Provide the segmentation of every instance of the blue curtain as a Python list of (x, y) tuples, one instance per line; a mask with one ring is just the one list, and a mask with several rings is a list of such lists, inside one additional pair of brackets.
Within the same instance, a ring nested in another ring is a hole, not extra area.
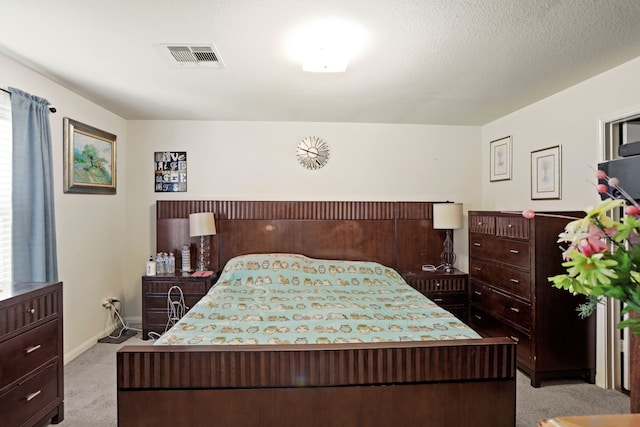
[(49, 282), (58, 280), (52, 161), (52, 149), (49, 119), (49, 102), (45, 99), (34, 96), (14, 88), (8, 88), (11, 95), (13, 145), (12, 207), (13, 211), (12, 224), (13, 282)]

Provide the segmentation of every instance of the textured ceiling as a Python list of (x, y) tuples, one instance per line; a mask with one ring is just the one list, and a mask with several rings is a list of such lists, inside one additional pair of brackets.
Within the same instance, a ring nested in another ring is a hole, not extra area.
[[(237, 120), (406, 123), (481, 125), (640, 55), (640, 0), (169, 0), (113, 0), (107, 1), (65, 0), (0, 0), (0, 52), (127, 119)], [(365, 31), (366, 43), (362, 52), (350, 61), (346, 74), (307, 74), (287, 55), (286, 41), (299, 27), (322, 18), (336, 18), (353, 22)], [(171, 62), (162, 45), (169, 44), (214, 44), (226, 68), (181, 67)], [(13, 82), (5, 80), (0, 71), (0, 85), (10, 86)]]

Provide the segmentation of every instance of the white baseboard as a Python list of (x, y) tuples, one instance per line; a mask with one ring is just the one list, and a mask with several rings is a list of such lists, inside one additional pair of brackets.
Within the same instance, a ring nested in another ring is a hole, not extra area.
[[(98, 340), (113, 332), (113, 325), (109, 325), (102, 331), (96, 334), (78, 346), (71, 350), (64, 353), (64, 364), (67, 364), (92, 347), (97, 344)], [(124, 320), (128, 326), (135, 330), (141, 329), (142, 319), (139, 315), (138, 317), (126, 317)]]

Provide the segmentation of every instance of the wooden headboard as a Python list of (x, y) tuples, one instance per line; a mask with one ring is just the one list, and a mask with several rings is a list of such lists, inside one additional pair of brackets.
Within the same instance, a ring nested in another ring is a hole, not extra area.
[(191, 265), (194, 266), (199, 237), (189, 237), (189, 213), (214, 212), (217, 234), (210, 237), (210, 269), (217, 272), (234, 256), (251, 253), (299, 253), (315, 258), (361, 260), (375, 261), (392, 267), (400, 271), (417, 270), (424, 264), (439, 264), (440, 256), (445, 235), (443, 230), (434, 230), (432, 226), (432, 202), (307, 201), (156, 201), (156, 247), (158, 252), (172, 252), (177, 255), (176, 264), (178, 269), (181, 265), (180, 251), (183, 245), (188, 243), (191, 247)]

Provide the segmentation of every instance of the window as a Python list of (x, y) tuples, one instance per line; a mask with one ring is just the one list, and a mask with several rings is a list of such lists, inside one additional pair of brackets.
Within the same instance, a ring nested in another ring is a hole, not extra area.
[(11, 283), (12, 270), (11, 229), (11, 183), (12, 171), (11, 116), (10, 97), (8, 93), (0, 90), (0, 291), (7, 288)]

